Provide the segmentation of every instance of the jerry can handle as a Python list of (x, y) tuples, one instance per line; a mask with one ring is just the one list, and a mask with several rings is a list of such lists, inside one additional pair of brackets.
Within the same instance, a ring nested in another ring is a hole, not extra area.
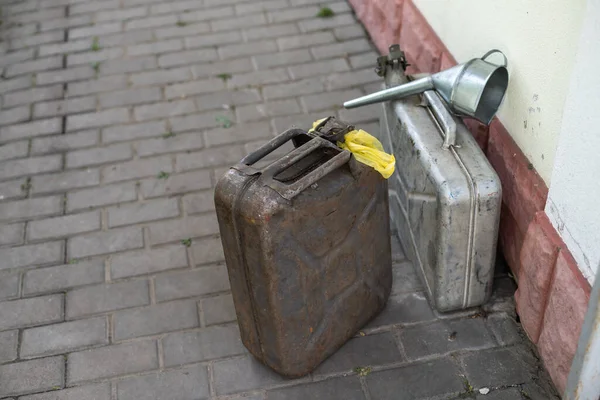
[(297, 129), (290, 129), (280, 134), (253, 152), (249, 154), (240, 161), (240, 163), (245, 165), (250, 166), (261, 160), (275, 150), (283, 145), (290, 140), (297, 136), (304, 135), (307, 133), (304, 130), (295, 128)]
[[(300, 193), (314, 184), (323, 177), (344, 165), (351, 159), (351, 153), (345, 150), (341, 150), (337, 146), (326, 140), (319, 137), (314, 137), (307, 143), (289, 153), (277, 161), (265, 168), (262, 172), (262, 177), (265, 183), (287, 200), (291, 200)], [(278, 181), (274, 179), (277, 174), (309, 155), (311, 153), (322, 147), (329, 147), (338, 150), (338, 154), (317, 168), (295, 182), (287, 184)]]
[(425, 98), (434, 117), (442, 129), (444, 136), (444, 141), (442, 147), (445, 149), (449, 149), (450, 147), (455, 145), (456, 137), (456, 131), (457, 127), (454, 119), (443, 103), (439, 96), (433, 90), (423, 92), (424, 99)]

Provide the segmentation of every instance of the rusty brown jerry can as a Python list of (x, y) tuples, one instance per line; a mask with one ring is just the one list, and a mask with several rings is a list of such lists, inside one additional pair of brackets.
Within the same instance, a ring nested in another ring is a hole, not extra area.
[[(309, 373), (334, 352), (383, 309), (390, 294), (392, 281), (388, 192), (387, 181), (373, 169), (356, 161), (348, 151), (342, 150), (327, 140), (309, 135), (300, 129), (292, 129), (281, 134), (231, 168), (216, 184), (215, 201), (221, 236), (242, 342), (255, 357), (280, 374), (290, 377), (299, 377)], [(252, 167), (255, 163), (277, 148), (292, 139), (297, 148), (264, 168)]]

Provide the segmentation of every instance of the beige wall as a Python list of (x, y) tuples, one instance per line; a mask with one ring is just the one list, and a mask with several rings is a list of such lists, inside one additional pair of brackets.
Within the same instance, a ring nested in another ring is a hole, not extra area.
[(499, 118), (545, 181), (550, 186), (556, 150), (562, 123), (562, 118), (586, 7), (586, 0), (413, 0), (417, 6), (458, 62), (464, 62), (474, 57), (479, 57), (492, 48), (499, 48), (507, 55), (509, 62), (510, 84), (506, 99), (499, 113)]

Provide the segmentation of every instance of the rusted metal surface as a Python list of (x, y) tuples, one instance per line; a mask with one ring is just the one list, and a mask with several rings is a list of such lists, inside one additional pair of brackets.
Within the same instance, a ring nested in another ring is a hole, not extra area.
[[(308, 374), (382, 310), (389, 296), (392, 281), (388, 193), (387, 182), (376, 171), (355, 161), (347, 151), (343, 151), (324, 139), (309, 136), (299, 130), (290, 130), (280, 135), (232, 168), (220, 179), (216, 187), (215, 200), (221, 235), (242, 341), (253, 355), (280, 374), (295, 378)], [(251, 166), (268, 153), (291, 139), (303, 145), (275, 162), (261, 169)]]
[[(418, 267), (432, 302), (439, 311), (459, 310), (484, 304), (491, 294), (496, 252), (502, 191), (499, 178), (463, 122), (451, 116), (435, 96), (435, 92), (422, 98), (415, 96), (397, 101), (384, 103), (379, 137), (385, 149), (395, 155), (397, 163), (396, 173), (389, 179), (392, 217), (407, 256)], [(400, 64), (386, 65), (386, 87), (400, 85), (408, 81)]]

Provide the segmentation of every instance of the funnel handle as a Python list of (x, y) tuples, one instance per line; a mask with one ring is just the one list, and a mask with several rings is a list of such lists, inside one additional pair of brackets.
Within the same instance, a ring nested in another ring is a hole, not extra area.
[(504, 60), (504, 62), (502, 66), (506, 68), (507, 66), (507, 58), (505, 54), (501, 51), (497, 49), (493, 49), (485, 53), (481, 58), (482, 60), (486, 60), (489, 56), (495, 53), (497, 53), (501, 54)]
[(429, 90), (431, 91), (425, 91), (423, 95), (428, 104), (431, 111), (434, 117), (441, 127), (444, 134), (444, 141), (442, 147), (445, 149), (449, 149), (450, 147), (455, 145), (456, 137), (456, 130), (457, 128), (455, 120), (444, 105), (442, 101), (435, 91)]

